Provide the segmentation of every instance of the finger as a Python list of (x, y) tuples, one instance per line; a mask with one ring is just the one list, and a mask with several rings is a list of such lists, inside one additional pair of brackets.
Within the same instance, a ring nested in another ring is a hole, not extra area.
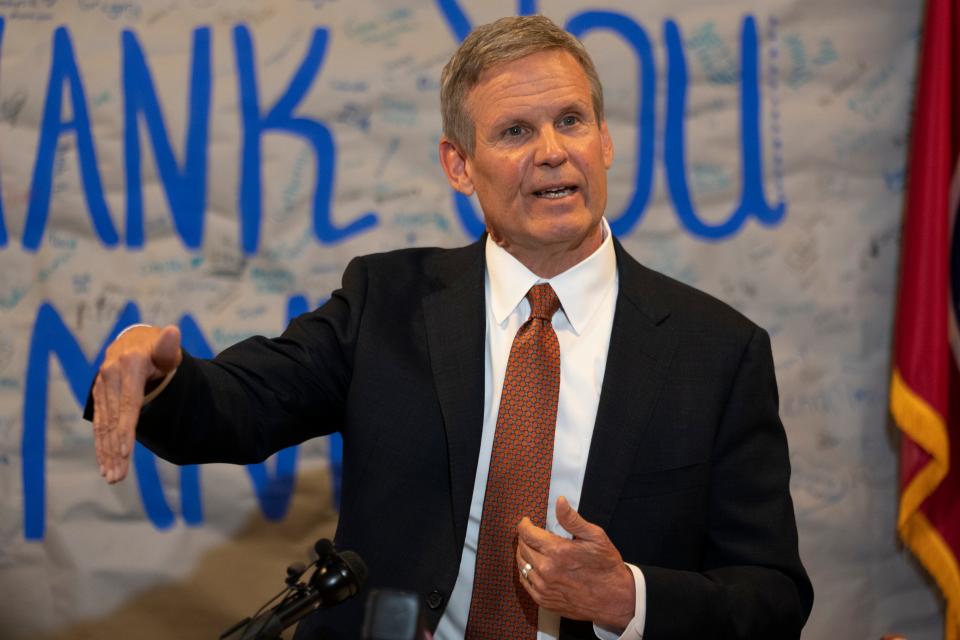
[(553, 591), (549, 588), (549, 584), (546, 577), (535, 566), (527, 574), (526, 579), (521, 575), (519, 581), (525, 589), (539, 606), (545, 606), (548, 601), (555, 598)]
[(556, 508), (556, 512), (558, 523), (562, 526), (564, 530), (571, 534), (576, 538), (586, 538), (591, 539), (596, 537), (599, 528), (585, 520), (569, 503), (563, 495), (557, 498)]
[(515, 555), (518, 570), (529, 563), (534, 570), (538, 570), (547, 565), (547, 556), (544, 555), (528, 546), (521, 541), (518, 543)]
[(540, 596), (539, 592), (534, 588), (530, 580), (532, 577), (532, 575), (525, 579), (521, 574), (519, 581), (521, 585), (524, 589), (531, 597), (538, 606), (542, 605), (539, 600)]
[(105, 477), (106, 473), (102, 440), (104, 427), (105, 413), (106, 410), (101, 379), (98, 375), (93, 388), (94, 405), (93, 428), (95, 451), (101, 477)]
[(173, 325), (169, 325), (162, 330), (151, 351), (151, 360), (161, 375), (165, 375), (171, 371), (179, 365), (181, 359), (180, 344), (181, 339), (179, 329)]
[(104, 433), (104, 443), (107, 465), (107, 480), (111, 483), (115, 482), (115, 475), (120, 456), (119, 451), (120, 446), (119, 439), (119, 423), (122, 389), (121, 374), (117, 371), (113, 371), (104, 375), (104, 391), (108, 408), (107, 420)]
[(119, 458), (115, 467), (113, 478), (110, 482), (112, 484), (119, 482), (125, 478), (129, 469), (129, 458)]
[[(522, 548), (519, 544), (516, 555), (516, 559), (519, 575), (519, 581), (539, 605), (540, 603), (541, 592), (544, 582), (542, 577), (538, 571), (538, 563), (541, 559), (537, 557), (536, 553), (528, 548)], [(532, 568), (524, 575), (522, 570), (528, 563)]]
[(142, 404), (145, 375), (141, 367), (134, 366), (131, 370), (125, 372), (121, 385), (121, 393), (120, 412), (118, 418), (119, 455), (125, 459), (129, 457)]
[(543, 575), (535, 570), (529, 572), (526, 579), (521, 578), (520, 582), (523, 584), (528, 593), (530, 593), (538, 605), (544, 606), (551, 596), (548, 592), (548, 584)]
[(542, 553), (547, 553), (550, 548), (561, 538), (533, 524), (528, 517), (524, 517), (518, 525), (518, 539), (526, 544), (530, 547)]
[(108, 481), (117, 482), (125, 477), (135, 429), (143, 396), (143, 390), (147, 376), (147, 362), (142, 356), (138, 357), (123, 357), (116, 384), (117, 402), (110, 442), (114, 449), (114, 456), (111, 475)]
[(105, 477), (109, 480), (110, 471), (112, 466), (112, 455), (110, 441), (112, 426), (114, 405), (112, 400), (110, 387), (113, 374), (107, 367), (102, 367), (99, 373), (96, 391), (99, 400), (95, 409), (95, 414), (100, 414), (96, 431), (96, 438), (99, 445), (100, 459), (105, 471)]

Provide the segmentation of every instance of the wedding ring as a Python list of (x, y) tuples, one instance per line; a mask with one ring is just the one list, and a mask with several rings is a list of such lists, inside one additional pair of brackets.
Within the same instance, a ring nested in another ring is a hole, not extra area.
[(520, 573), (523, 579), (529, 580), (529, 573), (533, 570), (533, 566), (529, 563), (527, 563), (520, 569)]

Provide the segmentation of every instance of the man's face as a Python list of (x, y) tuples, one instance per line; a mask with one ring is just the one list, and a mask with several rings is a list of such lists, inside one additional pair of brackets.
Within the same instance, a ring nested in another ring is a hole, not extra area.
[(602, 235), (600, 221), (606, 205), (606, 172), (613, 160), (613, 147), (605, 122), (597, 123), (593, 110), (589, 81), (575, 57), (562, 50), (548, 50), (493, 67), (485, 73), (468, 95), (467, 107), (475, 125), (476, 143), (472, 156), (465, 156), (448, 141), (441, 141), (441, 160), (453, 187), (466, 195), (477, 193), (491, 237), (541, 276), (534, 265), (552, 264), (566, 269), (589, 255), (599, 246)]

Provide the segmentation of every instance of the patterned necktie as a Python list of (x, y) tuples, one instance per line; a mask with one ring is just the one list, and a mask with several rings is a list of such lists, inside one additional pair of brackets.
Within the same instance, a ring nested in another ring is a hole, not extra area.
[(531, 306), (531, 317), (520, 327), (513, 341), (506, 369), (490, 462), (479, 535), (473, 591), (466, 633), (467, 640), (535, 639), (537, 633), (538, 607), (521, 585), (515, 558), (518, 524), (525, 515), (537, 526), (545, 527), (552, 463), (560, 377), (560, 348), (550, 319), (561, 305), (550, 284), (540, 284), (531, 288), (526, 296)]

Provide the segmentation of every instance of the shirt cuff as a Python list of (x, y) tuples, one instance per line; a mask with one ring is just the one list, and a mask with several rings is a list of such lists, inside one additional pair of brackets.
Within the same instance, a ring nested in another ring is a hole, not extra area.
[[(141, 403), (141, 407), (145, 406), (159, 395), (169, 384), (177, 370), (178, 369), (174, 368), (148, 393), (144, 397)], [(141, 327), (151, 327), (153, 326), (145, 323), (135, 323), (126, 327), (119, 333), (115, 339), (119, 339), (125, 333), (134, 328)]]
[(624, 630), (620, 633), (603, 628), (593, 624), (594, 634), (601, 640), (642, 640), (645, 623), (646, 603), (646, 590), (645, 577), (639, 568), (629, 563), (625, 563), (634, 576), (636, 598), (635, 603), (635, 613), (633, 618)]
[(152, 328), (153, 325), (151, 325), (144, 323), (136, 323), (128, 326), (119, 332), (114, 340), (118, 339), (133, 328), (144, 327)]
[(172, 369), (160, 383), (148, 393), (144, 397), (141, 404), (141, 407), (145, 406), (159, 395), (168, 385), (177, 371), (177, 368)]

